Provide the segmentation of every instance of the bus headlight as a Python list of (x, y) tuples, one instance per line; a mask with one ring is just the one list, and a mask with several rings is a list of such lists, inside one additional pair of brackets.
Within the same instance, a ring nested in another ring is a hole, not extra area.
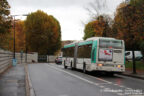
[(97, 64), (97, 66), (103, 66), (103, 64)]

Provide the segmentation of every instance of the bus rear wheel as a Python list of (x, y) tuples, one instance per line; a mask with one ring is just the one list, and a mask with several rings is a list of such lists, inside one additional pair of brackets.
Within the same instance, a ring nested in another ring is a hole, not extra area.
[(107, 75), (111, 77), (115, 76), (114, 75), (114, 73), (112, 72), (108, 72)]
[(71, 62), (71, 70), (75, 70), (74, 69), (72, 65), (72, 60)]

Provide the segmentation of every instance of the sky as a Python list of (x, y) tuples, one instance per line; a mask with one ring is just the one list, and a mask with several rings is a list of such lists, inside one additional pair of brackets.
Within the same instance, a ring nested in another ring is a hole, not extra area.
[[(41, 10), (45, 12), (49, 15), (53, 15), (60, 23), (61, 27), (62, 40), (82, 40), (82, 39), (84, 35), (84, 28), (85, 24), (89, 22), (91, 19), (91, 15), (90, 17), (88, 10), (87, 12), (86, 8), (90, 8), (90, 3), (91, 3), (95, 4), (95, 0), (8, 0), (9, 4), (11, 7), (11, 15), (17, 15), (28, 14), (32, 12), (34, 12), (38, 10)], [(103, 13), (108, 14), (113, 17), (115, 11), (117, 6), (124, 0), (106, 0), (106, 2), (107, 8), (102, 11)], [(18, 16), (17, 19), (21, 19), (23, 20), (27, 17), (22, 16)]]

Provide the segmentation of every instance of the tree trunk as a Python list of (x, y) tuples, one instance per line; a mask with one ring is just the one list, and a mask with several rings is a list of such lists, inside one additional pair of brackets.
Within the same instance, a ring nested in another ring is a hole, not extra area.
[(133, 49), (132, 51), (132, 55), (133, 67), (133, 74), (136, 74), (136, 69), (135, 58), (135, 54)]

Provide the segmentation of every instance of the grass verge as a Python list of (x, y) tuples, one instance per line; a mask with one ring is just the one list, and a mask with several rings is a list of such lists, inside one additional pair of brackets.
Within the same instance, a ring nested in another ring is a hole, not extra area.
[[(144, 61), (136, 61), (136, 69), (140, 70), (144, 70)], [(127, 69), (128, 68), (133, 68), (133, 62), (131, 61), (128, 62), (128, 60), (125, 65)]]

